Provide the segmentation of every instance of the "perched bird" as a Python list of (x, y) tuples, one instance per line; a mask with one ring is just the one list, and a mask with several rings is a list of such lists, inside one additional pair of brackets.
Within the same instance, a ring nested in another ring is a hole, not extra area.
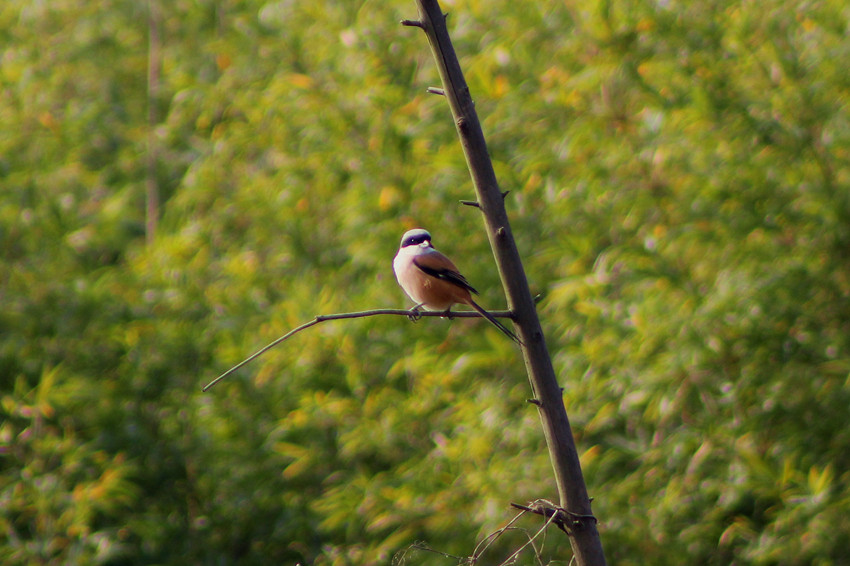
[(393, 261), (393, 268), (397, 281), (407, 295), (417, 304), (410, 311), (415, 317), (420, 307), (430, 311), (445, 311), (447, 316), (451, 316), (450, 310), (452, 305), (457, 303), (469, 305), (506, 335), (519, 344), (521, 343), (517, 336), (473, 300), (471, 294), (479, 294), (460, 273), (452, 261), (433, 247), (430, 233), (423, 229), (413, 229), (403, 235), (398, 252)]

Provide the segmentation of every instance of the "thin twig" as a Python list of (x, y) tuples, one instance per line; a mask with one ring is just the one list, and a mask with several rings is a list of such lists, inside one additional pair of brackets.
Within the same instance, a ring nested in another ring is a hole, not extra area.
[(554, 521), (555, 521), (556, 515), (552, 515), (537, 532), (533, 536), (529, 538), (528, 542), (518, 549), (510, 556), (499, 565), (501, 566), (511, 564), (514, 559), (528, 546), (533, 544), (535, 539), (539, 536), (546, 531), (547, 527)]
[[(297, 327), (278, 338), (228, 370), (207, 384), (202, 390), (206, 392), (220, 381), (287, 339), (304, 330), (322, 322), (333, 320), (360, 318), (383, 315), (404, 316), (410, 317), (414, 314), (410, 310), (400, 309), (375, 309), (367, 311), (319, 315), (312, 320)], [(475, 311), (452, 311), (448, 314), (444, 311), (416, 311), (415, 317), (477, 318), (482, 316)], [(513, 318), (511, 311), (489, 311), (491, 315), (497, 318)]]
[[(526, 533), (529, 539), (526, 543), (500, 564), (502, 566), (509, 564), (528, 546), (533, 544), (535, 540), (542, 534), (551, 523), (555, 521), (555, 515), (550, 516), (541, 528), (533, 536), (529, 536), (525, 529), (519, 529), (511, 526), (520, 519), (526, 512), (535, 512), (530, 508), (511, 504), (522, 511), (515, 516), (504, 526), (490, 534), (477, 545), (470, 559), (472, 564), (475, 564), (491, 545), (506, 532), (510, 530), (521, 530)], [(535, 545), (535, 553), (537, 556), (537, 549)], [(482, 544), (485, 547), (481, 548)]]
[[(503, 527), (495, 531), (483, 539), (475, 548), (472, 555), (472, 559), (476, 561), (487, 549), (494, 542), (505, 532), (510, 529), (512, 525), (524, 515), (525, 511), (519, 513), (514, 517)], [(486, 542), (487, 543), (479, 552), (479, 548)]]
[(425, 541), (416, 541), (400, 552), (393, 556), (392, 563), (391, 561), (392, 566), (403, 566), (407, 561), (408, 552), (412, 550), (430, 552), (448, 558), (454, 559), (460, 564), (463, 559), (462, 557), (452, 555), (432, 548)]
[(413, 544), (412, 548), (440, 555), (447, 558), (451, 558), (459, 561), (463, 558), (454, 555), (437, 550), (431, 547), (427, 543), (419, 541)]

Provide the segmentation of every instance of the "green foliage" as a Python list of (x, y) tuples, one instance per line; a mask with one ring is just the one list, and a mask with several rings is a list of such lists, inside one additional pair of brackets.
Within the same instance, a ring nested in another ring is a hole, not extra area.
[[(423, 92), (439, 81), (422, 33), (396, 23), (416, 14), (413, 2), (162, 2), (161, 86), (152, 101), (147, 88), (148, 16), (144, 2), (58, 0), (0, 6), (0, 263), (0, 561), (11, 564), (296, 564), (454, 564), (451, 558), (410, 547), (417, 542), (461, 558), (513, 517), (508, 503), (554, 496), (554, 483), (518, 351), (482, 322), (377, 318), (323, 323), (285, 343), (204, 395), (199, 387), (267, 342), (317, 314), (405, 305), (389, 269), (400, 233), (413, 226), (426, 226), (482, 292), (484, 306), (500, 306), (499, 285), (476, 211), (455, 204), (472, 192), (445, 100)], [(850, 527), (850, 435), (843, 424), (850, 401), (850, 274), (845, 259), (850, 240), (850, 147), (848, 11), (841, 2), (535, 2), (447, 1), (450, 29), (478, 107), (533, 288), (546, 296), (539, 309), (558, 370), (610, 564), (841, 564)], [(153, 133), (163, 217), (153, 243), (143, 242), (148, 103), (160, 119)], [(487, 549), (481, 563), (499, 563), (528, 539), (512, 529)], [(540, 549), (540, 562), (569, 563), (567, 538), (552, 530)], [(534, 534), (541, 521), (523, 517), (515, 526)], [(517, 563), (537, 563), (528, 548)]]

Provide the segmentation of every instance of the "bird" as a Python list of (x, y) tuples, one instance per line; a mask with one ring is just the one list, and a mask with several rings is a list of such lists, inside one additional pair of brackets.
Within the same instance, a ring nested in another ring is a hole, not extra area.
[(479, 294), (466, 279), (451, 260), (433, 247), (431, 235), (427, 230), (418, 228), (407, 231), (402, 237), (398, 252), (393, 261), (393, 271), (402, 290), (417, 304), (410, 310), (412, 318), (418, 317), (419, 308), (431, 311), (444, 311), (450, 318), (452, 304), (465, 304), (471, 307), (508, 337), (518, 344), (523, 344), (515, 334), (473, 300), (472, 294)]

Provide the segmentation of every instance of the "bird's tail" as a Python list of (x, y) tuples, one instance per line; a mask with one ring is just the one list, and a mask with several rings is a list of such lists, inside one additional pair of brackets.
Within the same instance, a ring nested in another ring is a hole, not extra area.
[(519, 345), (523, 345), (521, 341), (513, 332), (500, 322), (492, 315), (471, 299), (469, 301), (469, 305), (503, 333)]

